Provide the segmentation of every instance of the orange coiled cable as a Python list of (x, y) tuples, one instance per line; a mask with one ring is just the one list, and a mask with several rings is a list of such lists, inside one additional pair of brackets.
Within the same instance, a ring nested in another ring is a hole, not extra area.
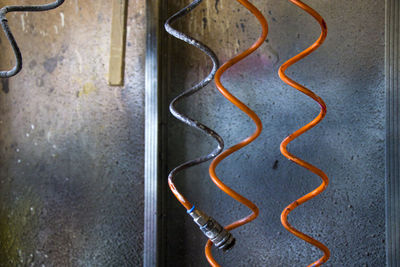
[(325, 22), (319, 14), (309, 6), (298, 0), (289, 0), (294, 4), (304, 10), (316, 19), (319, 23), (321, 27), (321, 34), (317, 41), (308, 48), (299, 54), (285, 62), (279, 69), (279, 76), (284, 82), (310, 97), (320, 104), (321, 110), (318, 116), (309, 123), (285, 138), (280, 147), (281, 153), (290, 160), (318, 175), (322, 180), (322, 184), (316, 189), (295, 201), (285, 208), (281, 215), (281, 221), (283, 225), (289, 232), (320, 249), (324, 254), (320, 259), (309, 265), (309, 266), (320, 266), (328, 260), (330, 256), (330, 251), (324, 244), (301, 232), (290, 225), (287, 218), (289, 213), (297, 207), (323, 192), (326, 188), (329, 182), (327, 175), (323, 171), (301, 159), (293, 155), (287, 151), (287, 145), (292, 141), (318, 124), (326, 116), (326, 105), (322, 99), (310, 90), (289, 78), (285, 73), (287, 68), (307, 56), (318, 48), (324, 41), (327, 35), (327, 27)]
[[(228, 91), (222, 84), (220, 80), (223, 73), (232, 66), (252, 53), (259, 47), (260, 47), (267, 37), (268, 31), (268, 25), (266, 19), (258, 9), (247, 0), (236, 0), (241, 4), (247, 8), (252, 14), (256, 16), (262, 27), (262, 34), (254, 44), (248, 49), (230, 60), (221, 66), (217, 71), (215, 77), (215, 82), (218, 89), (222, 95), (249, 116), (254, 122), (257, 128), (253, 134), (239, 143), (227, 149), (217, 156), (211, 163), (209, 169), (209, 173), (212, 180), (221, 190), (239, 202), (251, 209), (252, 213), (246, 217), (234, 222), (226, 227), (224, 228), (229, 231), (245, 224), (255, 219), (259, 213), (258, 207), (248, 199), (242, 196), (232, 189), (224, 184), (217, 176), (215, 170), (220, 162), (233, 153), (246, 146), (256, 139), (260, 134), (262, 130), (262, 125), (261, 121), (254, 111), (253, 111)], [(212, 243), (209, 239), (205, 248), (205, 252), (207, 259), (211, 266), (220, 266), (213, 257), (211, 247), (212, 249)]]

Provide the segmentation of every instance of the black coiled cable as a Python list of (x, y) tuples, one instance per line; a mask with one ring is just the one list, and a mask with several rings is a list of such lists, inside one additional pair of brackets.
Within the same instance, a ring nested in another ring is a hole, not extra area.
[(11, 70), (5, 71), (0, 71), (0, 78), (8, 78), (14, 76), (20, 72), (22, 68), (22, 56), (20, 50), (16, 41), (9, 27), (7, 19), (5, 14), (12, 12), (34, 12), (47, 11), (58, 7), (63, 4), (65, 0), (59, 0), (48, 4), (32, 6), (6, 6), (0, 9), (0, 23), (4, 32), (6, 36), (9, 41), (14, 53), (16, 61), (15, 66)]

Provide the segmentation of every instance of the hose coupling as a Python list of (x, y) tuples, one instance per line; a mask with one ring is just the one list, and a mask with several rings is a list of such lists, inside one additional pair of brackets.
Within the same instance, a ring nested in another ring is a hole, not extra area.
[(235, 239), (230, 232), (225, 229), (214, 219), (203, 212), (197, 209), (193, 209), (189, 214), (193, 219), (195, 223), (199, 226), (201, 231), (207, 236), (207, 238), (211, 240), (216, 247), (223, 250), (226, 251), (233, 247), (235, 243)]

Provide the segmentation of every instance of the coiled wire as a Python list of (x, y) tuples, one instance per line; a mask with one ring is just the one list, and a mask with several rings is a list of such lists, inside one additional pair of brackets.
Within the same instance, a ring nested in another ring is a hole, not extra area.
[[(212, 180), (221, 190), (239, 202), (251, 209), (252, 213), (246, 217), (236, 221), (225, 227), (225, 229), (229, 231), (241, 226), (255, 219), (259, 213), (258, 207), (253, 203), (223, 183), (216, 174), (216, 168), (220, 162), (233, 153), (253, 142), (260, 134), (262, 130), (262, 123), (258, 116), (248, 107), (228, 91), (222, 84), (220, 79), (224, 72), (238, 62), (242, 60), (253, 52), (262, 45), (266, 38), (268, 33), (268, 24), (265, 18), (259, 10), (247, 0), (236, 0), (253, 14), (258, 20), (262, 27), (262, 33), (256, 42), (248, 49), (228, 61), (219, 68), (215, 76), (215, 82), (217, 87), (221, 94), (251, 118), (256, 125), (256, 129), (254, 133), (239, 143), (227, 149), (217, 156), (211, 163), (209, 169), (209, 173)], [(215, 267), (220, 266), (213, 257), (212, 252), (212, 243), (209, 239), (205, 248), (205, 255), (210, 265)]]
[(223, 139), (213, 130), (194, 119), (188, 117), (177, 110), (176, 106), (178, 102), (194, 94), (211, 82), (214, 77), (219, 64), (217, 57), (213, 51), (199, 41), (182, 33), (171, 27), (171, 24), (180, 18), (186, 15), (190, 12), (202, 2), (202, 0), (195, 0), (187, 6), (179, 11), (168, 19), (165, 24), (166, 31), (171, 35), (199, 49), (207, 55), (211, 59), (213, 66), (211, 71), (207, 77), (191, 88), (185, 91), (172, 100), (169, 107), (170, 111), (174, 117), (186, 124), (203, 132), (216, 140), (218, 144), (216, 148), (209, 154), (189, 161), (182, 164), (173, 169), (169, 174), (168, 179), (168, 183), (171, 190), (176, 197), (187, 210), (192, 209), (193, 205), (177, 190), (174, 184), (174, 177), (180, 172), (191, 167), (207, 161), (215, 157), (223, 150), (224, 144)]
[(279, 69), (279, 76), (284, 82), (310, 97), (320, 105), (321, 109), (319, 115), (310, 122), (284, 139), (280, 147), (281, 153), (290, 160), (316, 174), (322, 179), (322, 184), (316, 189), (295, 201), (285, 208), (281, 215), (281, 221), (283, 225), (289, 232), (320, 249), (324, 254), (321, 258), (309, 265), (309, 267), (314, 266), (320, 266), (328, 260), (330, 256), (330, 251), (325, 245), (291, 226), (287, 218), (290, 212), (300, 205), (308, 201), (321, 193), (325, 190), (329, 182), (327, 175), (321, 170), (307, 162), (291, 154), (287, 149), (287, 145), (292, 141), (318, 124), (326, 116), (326, 105), (322, 99), (310, 90), (286, 76), (285, 72), (287, 68), (307, 56), (318, 48), (324, 41), (327, 35), (327, 27), (325, 22), (319, 14), (309, 6), (298, 0), (290, 0), (291, 2), (299, 7), (315, 18), (320, 25), (321, 29), (321, 34), (315, 43), (299, 54), (285, 62)]
[(16, 41), (9, 27), (7, 19), (5, 14), (12, 12), (35, 12), (46, 11), (57, 8), (59, 6), (64, 3), (65, 0), (58, 0), (49, 4), (30, 6), (6, 6), (0, 9), (0, 23), (5, 34), (13, 50), (15, 57), (16, 61), (15, 65), (11, 70), (5, 71), (0, 71), (0, 78), (8, 78), (14, 76), (20, 72), (23, 64), (22, 57), (20, 50)]

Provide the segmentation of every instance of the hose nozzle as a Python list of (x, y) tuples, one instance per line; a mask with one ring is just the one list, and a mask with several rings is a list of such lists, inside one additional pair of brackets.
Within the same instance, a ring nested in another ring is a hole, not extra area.
[(201, 231), (207, 236), (207, 238), (211, 240), (216, 247), (225, 251), (226, 251), (233, 247), (235, 243), (235, 239), (230, 232), (225, 229), (215, 220), (203, 212), (197, 209), (193, 209), (189, 214), (193, 219), (195, 223), (199, 226)]

